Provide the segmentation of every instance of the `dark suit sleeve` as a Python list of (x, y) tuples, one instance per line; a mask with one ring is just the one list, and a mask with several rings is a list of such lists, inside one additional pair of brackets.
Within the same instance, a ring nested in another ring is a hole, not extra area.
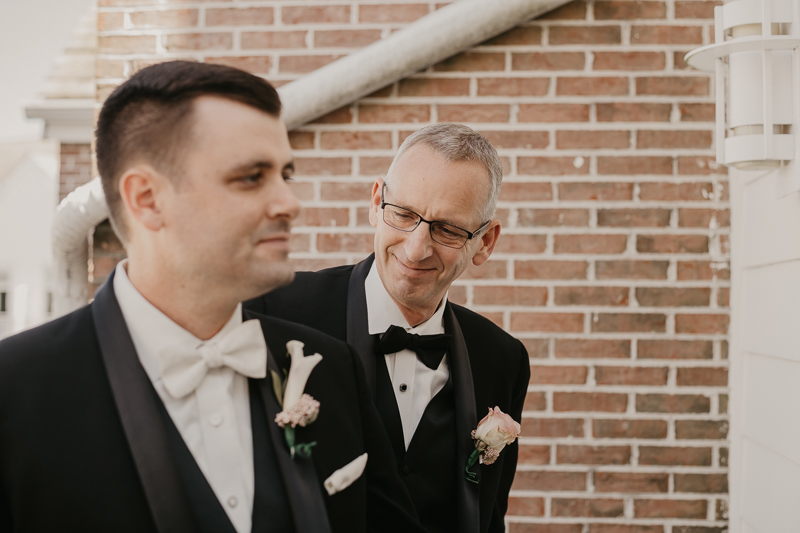
[(9, 505), (6, 494), (1, 483), (0, 484), (0, 532), (8, 532), (13, 531), (13, 524)]
[(420, 524), (412, 500), (395, 467), (395, 461), (388, 436), (372, 401), (364, 370), (357, 354), (349, 347), (354, 362), (365, 442), (368, 458), (366, 469), (367, 491), (367, 530), (371, 533), (400, 533), (425, 531)]
[[(504, 457), (502, 467), (502, 472), (489, 530), (490, 533), (501, 533), (505, 532), (504, 518), (508, 507), (508, 497), (516, 471), (519, 451), (519, 445), (518, 440), (503, 450)], [(514, 386), (511, 407), (508, 414), (516, 421), (520, 422), (530, 377), (530, 365), (527, 351), (518, 340), (520, 353), (520, 366), (517, 371), (517, 380)]]

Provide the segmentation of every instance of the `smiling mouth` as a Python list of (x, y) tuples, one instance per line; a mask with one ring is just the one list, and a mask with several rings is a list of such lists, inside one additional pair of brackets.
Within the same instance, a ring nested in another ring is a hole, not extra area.
[(257, 245), (266, 244), (279, 244), (288, 245), (289, 241), (289, 235), (276, 235), (260, 239), (257, 241)]
[(423, 276), (432, 272), (436, 269), (430, 268), (419, 268), (411, 267), (405, 264), (405, 263), (395, 256), (393, 256), (395, 260), (399, 265), (401, 270), (409, 276)]

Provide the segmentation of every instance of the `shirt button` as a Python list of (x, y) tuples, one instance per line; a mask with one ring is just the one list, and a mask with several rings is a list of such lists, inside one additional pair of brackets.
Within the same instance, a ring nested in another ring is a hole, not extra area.
[(238, 499), (234, 496), (232, 496), (228, 498), (227, 502), (228, 504), (231, 508), (235, 508), (236, 507), (238, 503)]
[(407, 385), (408, 384), (403, 383), (399, 385), (399, 391), (402, 392), (406, 392), (408, 388)]
[(214, 413), (209, 416), (209, 422), (212, 426), (216, 427), (220, 425), (222, 423), (223, 419), (222, 415), (218, 413)]

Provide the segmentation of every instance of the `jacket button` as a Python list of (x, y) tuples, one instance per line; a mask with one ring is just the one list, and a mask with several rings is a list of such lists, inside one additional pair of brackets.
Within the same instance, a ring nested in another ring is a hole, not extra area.
[(410, 469), (408, 465), (404, 465), (402, 469), (403, 476), (404, 475), (409, 475), (410, 473)]

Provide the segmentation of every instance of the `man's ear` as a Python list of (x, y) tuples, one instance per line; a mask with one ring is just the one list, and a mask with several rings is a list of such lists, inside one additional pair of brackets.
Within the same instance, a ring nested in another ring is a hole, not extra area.
[(381, 191), (384, 181), (382, 178), (378, 178), (373, 186), (371, 200), (370, 199), (369, 218), (370, 224), (374, 227), (376, 227), (378, 222), (378, 210), (380, 209), (381, 199)]
[(480, 237), (481, 246), (471, 260), (475, 266), (479, 266), (488, 260), (494, 249), (501, 231), (501, 221), (494, 219)]
[(126, 209), (126, 215), (129, 219), (131, 226), (142, 226), (151, 231), (159, 231), (163, 226), (164, 222), (159, 195), (163, 188), (164, 178), (159, 176), (153, 168), (144, 164), (128, 169), (121, 177), (119, 183), (120, 195)]

